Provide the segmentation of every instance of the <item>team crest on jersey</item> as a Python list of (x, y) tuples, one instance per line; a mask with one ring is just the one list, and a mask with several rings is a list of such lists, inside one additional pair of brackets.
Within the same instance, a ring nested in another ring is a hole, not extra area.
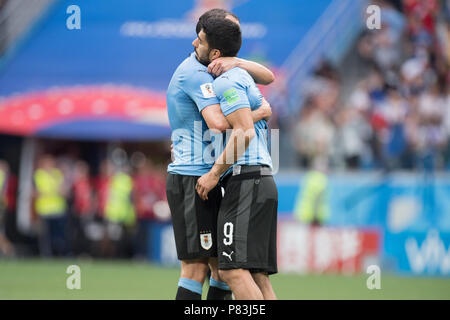
[(201, 245), (205, 250), (209, 250), (212, 246), (212, 237), (211, 233), (203, 233), (205, 234), (200, 234), (200, 237)]
[(214, 92), (212, 87), (212, 83), (204, 83), (206, 84), (202, 84), (200, 87), (204, 98), (211, 98), (216, 96)]

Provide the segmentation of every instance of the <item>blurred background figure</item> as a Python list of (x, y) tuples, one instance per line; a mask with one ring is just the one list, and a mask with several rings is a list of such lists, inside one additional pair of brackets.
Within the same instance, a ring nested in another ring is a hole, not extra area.
[(94, 218), (88, 225), (86, 229), (86, 235), (92, 243), (92, 254), (96, 257), (102, 257), (111, 256), (112, 252), (112, 245), (107, 233), (106, 223), (106, 214), (105, 210), (109, 194), (109, 186), (112, 174), (113, 174), (113, 165), (110, 159), (103, 159), (100, 163), (98, 174), (94, 179), (93, 185), (95, 190), (94, 197), (94, 208), (95, 213)]
[(135, 231), (136, 217), (136, 212), (133, 203), (133, 180), (130, 174), (130, 167), (125, 163), (116, 162), (113, 166), (112, 173), (109, 179), (107, 189), (107, 197), (104, 209), (105, 214), (107, 243), (111, 245), (109, 253), (111, 256), (130, 257), (131, 255), (132, 238)]
[(108, 159), (104, 159), (100, 165), (99, 174), (96, 179), (95, 183), (96, 195), (96, 199), (97, 205), (96, 207), (97, 215), (102, 218), (105, 218), (105, 209), (108, 198), (108, 192), (110, 180), (113, 173), (113, 166), (112, 162)]
[(64, 177), (60, 169), (56, 167), (56, 163), (53, 156), (46, 154), (41, 157), (38, 161), (38, 167), (34, 174), (35, 196), (35, 208), (40, 220), (40, 228), (39, 232), (40, 242), (40, 252), (42, 257), (59, 256), (64, 256), (68, 254), (67, 231), (67, 191), (64, 185)]
[(304, 224), (314, 226), (318, 226), (326, 224), (329, 213), (327, 194), (328, 181), (327, 170), (327, 160), (323, 157), (319, 156), (313, 159), (313, 163), (310, 170), (306, 172), (302, 185), (302, 189), (299, 191), (294, 209), (294, 215), (296, 219)]
[(91, 247), (87, 236), (86, 231), (90, 223), (93, 221), (95, 212), (94, 193), (93, 182), (90, 176), (90, 172), (88, 164), (85, 162), (80, 160), (76, 162), (74, 169), (72, 190), (73, 196), (73, 200), (70, 212), (69, 229), (70, 230), (69, 237), (72, 254), (77, 255), (84, 255), (91, 254)]
[(293, 134), (294, 148), (298, 153), (297, 155), (300, 167), (307, 169), (311, 168), (314, 159), (319, 156), (329, 159), (334, 151), (333, 148), (334, 138), (336, 129), (331, 116), (336, 112), (336, 106), (339, 90), (339, 80), (335, 69), (327, 63), (323, 63), (316, 71), (306, 88), (307, 96), (306, 102), (301, 108), (299, 115), (299, 121), (295, 126)]
[(136, 236), (134, 242), (134, 256), (137, 258), (146, 258), (148, 254), (148, 233), (150, 221), (158, 221), (159, 218), (155, 212), (155, 206), (159, 201), (164, 200), (166, 196), (165, 189), (165, 180), (161, 174), (153, 164), (150, 159), (144, 157), (136, 166), (136, 171), (133, 178), (134, 190), (133, 195), (134, 205), (136, 210), (137, 226)]
[(6, 225), (7, 215), (11, 215), (11, 210), (14, 209), (14, 200), (11, 196), (11, 189), (14, 182), (12, 177), (10, 177), (10, 172), (8, 163), (5, 161), (0, 159), (0, 257), (3, 256), (9, 257), (14, 255), (15, 250), (13, 245), (8, 238), (6, 232)]

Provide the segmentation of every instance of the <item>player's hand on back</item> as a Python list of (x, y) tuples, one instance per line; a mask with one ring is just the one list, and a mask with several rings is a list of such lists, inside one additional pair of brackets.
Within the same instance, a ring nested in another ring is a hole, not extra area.
[(208, 72), (216, 77), (220, 76), (222, 74), (227, 71), (232, 69), (233, 68), (238, 66), (239, 59), (236, 57), (220, 57), (211, 62), (208, 66)]

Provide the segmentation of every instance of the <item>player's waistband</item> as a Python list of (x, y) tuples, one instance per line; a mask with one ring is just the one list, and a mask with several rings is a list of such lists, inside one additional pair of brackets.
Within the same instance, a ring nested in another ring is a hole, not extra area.
[(272, 175), (272, 171), (270, 167), (265, 165), (235, 165), (233, 168), (232, 172), (232, 176), (236, 176), (244, 174), (254, 173), (258, 174), (258, 172), (261, 176)]
[(228, 174), (221, 179), (221, 183), (224, 187), (230, 179), (237, 180), (241, 180), (261, 178), (263, 176), (272, 176), (272, 171), (270, 167), (263, 165), (239, 165), (233, 167), (233, 171)]

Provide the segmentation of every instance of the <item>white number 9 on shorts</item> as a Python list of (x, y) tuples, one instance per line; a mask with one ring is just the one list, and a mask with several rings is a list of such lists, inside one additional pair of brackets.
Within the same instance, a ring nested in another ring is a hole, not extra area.
[(223, 243), (226, 245), (231, 245), (233, 241), (233, 227), (234, 229), (233, 223), (229, 222), (226, 222), (224, 225), (224, 236)]

